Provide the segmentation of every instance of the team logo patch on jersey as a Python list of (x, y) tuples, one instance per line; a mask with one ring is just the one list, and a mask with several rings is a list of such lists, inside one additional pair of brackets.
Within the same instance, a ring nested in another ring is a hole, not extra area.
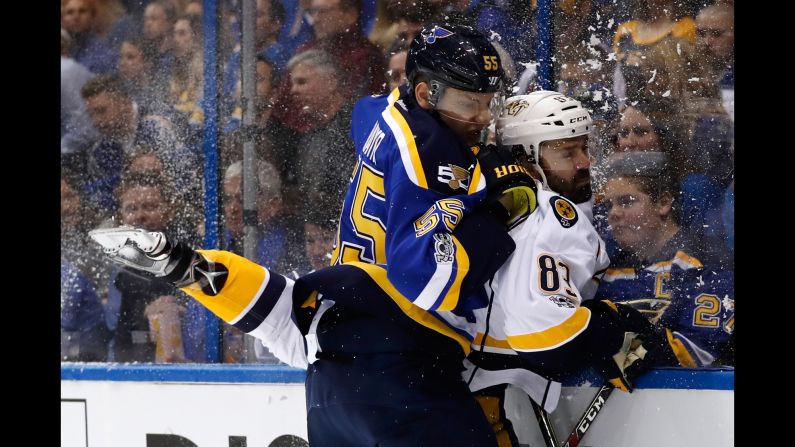
[(559, 196), (555, 196), (549, 199), (554, 213), (563, 227), (568, 228), (575, 224), (579, 218), (576, 210), (576, 206)]
[(468, 191), (470, 174), (468, 170), (464, 168), (451, 164), (446, 165), (448, 166), (438, 166), (438, 182), (447, 183), (452, 190), (460, 188)]
[(452, 238), (449, 233), (434, 233), (435, 247), (435, 258), (437, 263), (442, 264), (448, 264), (453, 262), (454, 258), (454, 250)]
[(433, 44), (436, 40), (436, 39), (440, 39), (448, 37), (454, 34), (450, 31), (442, 27), (437, 26), (428, 32), (423, 33), (422, 35), (425, 41), (429, 44)]
[(519, 114), (523, 110), (529, 106), (529, 104), (526, 100), (522, 99), (517, 101), (512, 102), (506, 105), (506, 113), (511, 116), (515, 116)]
[(559, 307), (571, 308), (575, 308), (576, 306), (570, 298), (560, 295), (552, 295), (547, 298)]

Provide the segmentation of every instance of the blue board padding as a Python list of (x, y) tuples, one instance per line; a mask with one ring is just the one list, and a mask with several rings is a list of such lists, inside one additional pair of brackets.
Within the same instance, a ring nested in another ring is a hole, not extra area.
[[(65, 363), (61, 363), (61, 380), (125, 381), (148, 382), (212, 382), (235, 383), (303, 383), (305, 379), (305, 370), (279, 365), (241, 364), (123, 364), (101, 363)], [(689, 389), (734, 390), (734, 370), (730, 368), (704, 368), (696, 369), (674, 368), (657, 368), (636, 380), (635, 389)], [(603, 382), (596, 374), (589, 373), (574, 376), (564, 381), (564, 386), (577, 386), (587, 383), (597, 386)]]

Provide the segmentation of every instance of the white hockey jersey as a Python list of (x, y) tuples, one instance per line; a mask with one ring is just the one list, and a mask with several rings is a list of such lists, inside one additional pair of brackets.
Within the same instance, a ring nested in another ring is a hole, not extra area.
[[(515, 251), (486, 286), (490, 299), (490, 306), (475, 311), (477, 331), (472, 347), (472, 352), (485, 353), (493, 360), (500, 357), (487, 354), (500, 354), (517, 357), (517, 352), (530, 353), (558, 350), (588, 328), (591, 314), (589, 310), (580, 306), (581, 302), (594, 296), (601, 277), (610, 263), (603, 242), (587, 217), (570, 201), (552, 192), (539, 188), (537, 210), (509, 232), (517, 244)], [(560, 383), (551, 381), (520, 366), (521, 362), (493, 361), (489, 363), (505, 365), (495, 369), (487, 369), (479, 362), (479, 368), (467, 360), (464, 376), (473, 391), (497, 384), (508, 383), (518, 386), (549, 412), (555, 409), (560, 391)]]

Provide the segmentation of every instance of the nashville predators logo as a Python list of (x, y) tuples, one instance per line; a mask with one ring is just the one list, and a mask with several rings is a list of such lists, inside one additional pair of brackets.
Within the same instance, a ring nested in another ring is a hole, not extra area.
[(575, 308), (576, 306), (572, 301), (572, 299), (561, 295), (553, 295), (548, 297), (548, 299), (559, 307), (564, 308)]
[(519, 114), (523, 110), (529, 106), (529, 104), (526, 100), (522, 99), (517, 101), (512, 102), (506, 105), (506, 113), (511, 116), (515, 116)]
[(423, 32), (422, 35), (425, 41), (429, 44), (435, 43), (436, 39), (440, 39), (448, 37), (454, 34), (450, 31), (442, 27), (437, 26), (432, 29), (428, 31)]
[(563, 227), (568, 228), (575, 224), (578, 220), (578, 216), (575, 205), (559, 196), (553, 196), (550, 200), (554, 213)]
[(450, 188), (454, 190), (460, 188), (468, 191), (470, 175), (468, 170), (452, 164), (448, 164), (447, 166), (439, 166), (438, 173), (438, 181), (448, 184)]

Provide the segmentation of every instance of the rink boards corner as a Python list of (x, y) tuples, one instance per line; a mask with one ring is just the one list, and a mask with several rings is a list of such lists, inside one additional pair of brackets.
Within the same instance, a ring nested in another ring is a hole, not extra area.
[[(177, 365), (83, 363), (61, 363), (61, 447), (243, 447), (299, 446), (307, 437), (303, 370), (273, 365), (221, 365), (217, 364)], [(581, 442), (582, 447), (734, 446), (734, 369), (685, 369), (661, 368), (639, 379), (632, 394), (614, 391)], [(558, 408), (550, 415), (558, 439), (562, 444), (598, 390), (595, 377), (580, 376), (565, 383)], [(530, 402), (521, 390), (509, 388), (506, 399), (507, 412), (522, 445), (544, 446)]]

